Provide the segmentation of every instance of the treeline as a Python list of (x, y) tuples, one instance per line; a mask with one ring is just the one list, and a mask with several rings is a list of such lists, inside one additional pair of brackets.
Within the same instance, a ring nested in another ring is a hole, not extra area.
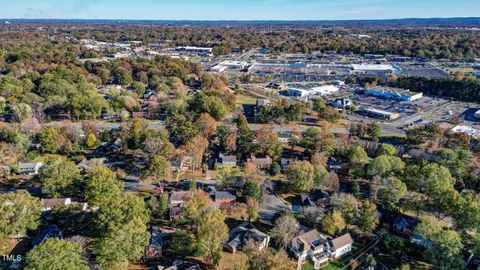
[[(290, 27), (285, 26), (257, 27), (248, 26), (228, 27), (217, 26), (209, 27), (193, 27), (161, 26), (157, 27), (125, 26), (106, 27), (98, 29), (67, 30), (68, 33), (78, 38), (94, 38), (101, 41), (125, 41), (140, 40), (146, 43), (166, 41), (166, 46), (185, 46), (189, 45), (214, 47), (216, 53), (221, 54), (229, 53), (232, 48), (241, 48), (246, 50), (257, 47), (263, 47), (268, 48), (275, 52), (306, 53), (314, 51), (340, 53), (353, 53), (360, 54), (371, 53), (449, 59), (473, 59), (480, 56), (480, 34), (473, 31), (468, 31), (445, 29), (441, 31), (425, 29), (394, 29), (390, 27), (382, 28), (362, 28), (354, 27), (334, 30), (328, 29), (295, 25)], [(348, 34), (367, 34), (372, 38), (357, 39), (349, 38)]]
[(452, 98), (461, 101), (469, 101), (480, 102), (480, 80), (471, 77), (461, 78), (452, 77), (440, 78), (414, 77), (415, 76), (404, 76), (396, 78), (386, 79), (370, 77), (358, 78), (350, 78), (346, 80), (350, 83), (356, 83), (362, 85), (383, 85), (400, 88), (407, 89), (414, 92), (422, 92), (425, 94)]

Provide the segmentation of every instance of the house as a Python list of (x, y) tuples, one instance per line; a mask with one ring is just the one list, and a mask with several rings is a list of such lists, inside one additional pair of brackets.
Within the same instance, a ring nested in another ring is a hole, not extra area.
[(41, 211), (43, 212), (47, 212), (53, 210), (55, 207), (60, 206), (64, 206), (68, 205), (72, 203), (71, 198), (62, 198), (60, 199), (42, 199), (41, 202)]
[(314, 229), (310, 231), (291, 239), (290, 250), (296, 258), (300, 261), (310, 260), (313, 261), (315, 269), (318, 269), (328, 264), (330, 260), (337, 259), (350, 252), (352, 247), (353, 241), (351, 237), (348, 233), (334, 239), (329, 236), (320, 233)]
[(258, 230), (252, 223), (248, 222), (244, 222), (230, 231), (228, 241), (227, 239), (226, 247), (230, 252), (235, 253), (238, 251), (242, 251), (246, 249), (255, 249), (260, 251), (267, 247), (271, 238), (266, 234)]
[(163, 235), (162, 230), (158, 227), (152, 226), (151, 229), (151, 236), (149, 245), (145, 248), (144, 255), (144, 259), (147, 260), (151, 260), (158, 259), (162, 257)]
[(220, 191), (213, 189), (210, 193), (210, 195), (215, 204), (219, 206), (224, 206), (232, 203), (236, 201), (236, 196), (233, 192), (227, 191)]
[(38, 162), (28, 163), (19, 162), (19, 170), (20, 174), (25, 175), (37, 175), (39, 171), (39, 170), (43, 165), (43, 163), (42, 162)]
[(288, 168), (289, 164), (297, 160), (296, 158), (281, 158), (280, 160), (280, 164), (281, 170), (285, 172)]
[(271, 158), (268, 156), (258, 158), (252, 155), (249, 160), (248, 158), (247, 161), (247, 162), (251, 162), (256, 165), (257, 168), (263, 170), (270, 169), (270, 166), (271, 168), (273, 162)]
[(234, 155), (225, 155), (221, 153), (219, 156), (218, 160), (217, 158), (217, 163), (218, 163), (220, 167), (229, 166), (236, 166), (237, 161), (237, 157)]
[(191, 192), (187, 191), (173, 191), (175, 192), (170, 192), (169, 197), (169, 205), (174, 206), (183, 206), (184, 202), (187, 197)]
[(160, 270), (201, 270), (201, 268), (199, 264), (198, 263), (188, 262), (177, 261), (179, 260), (173, 262), (175, 263), (171, 266), (167, 267), (158, 266), (157, 269)]
[(330, 196), (327, 192), (319, 190), (317, 190), (309, 194), (301, 194), (300, 197), (301, 205), (304, 206), (314, 206), (323, 207), (329, 204), (330, 202)]
[(277, 134), (278, 140), (279, 142), (284, 143), (286, 144), (290, 142), (290, 137), (291, 139), (292, 133), (290, 132), (278, 132)]
[(399, 213), (393, 224), (393, 230), (398, 233), (407, 237), (411, 242), (425, 247), (429, 247), (432, 245), (431, 241), (420, 235), (414, 233), (417, 226), (421, 223), (420, 219)]
[(63, 239), (63, 235), (61, 231), (58, 227), (54, 226), (50, 226), (40, 232), (39, 234), (32, 243), (33, 246), (36, 246), (42, 243), (48, 239), (51, 238), (56, 238)]

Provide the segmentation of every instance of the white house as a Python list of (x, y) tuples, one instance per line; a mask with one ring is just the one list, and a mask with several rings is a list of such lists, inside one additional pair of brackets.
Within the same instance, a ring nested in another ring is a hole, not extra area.
[(315, 269), (319, 269), (327, 265), (330, 260), (337, 259), (350, 252), (352, 247), (353, 241), (349, 233), (333, 239), (332, 237), (320, 233), (315, 229), (291, 239), (290, 250), (300, 262), (307, 260), (311, 260), (314, 264)]
[(43, 165), (43, 163), (42, 162), (28, 163), (19, 162), (19, 170), (20, 174), (25, 175), (37, 175), (39, 170)]

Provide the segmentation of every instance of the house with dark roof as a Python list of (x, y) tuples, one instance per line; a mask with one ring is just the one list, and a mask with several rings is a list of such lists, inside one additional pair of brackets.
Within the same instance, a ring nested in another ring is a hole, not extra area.
[(219, 167), (232, 166), (232, 167), (236, 166), (237, 162), (237, 157), (234, 155), (224, 155), (222, 152), (221, 154), (220, 152), (219, 157), (217, 160)]
[(33, 246), (36, 246), (42, 243), (48, 239), (51, 238), (56, 238), (63, 239), (63, 235), (60, 229), (56, 226), (50, 226), (45, 229), (41, 231), (32, 243)]
[(161, 258), (162, 254), (163, 240), (163, 234), (160, 228), (158, 227), (152, 226), (151, 229), (151, 236), (149, 245), (145, 248), (144, 255), (144, 259), (147, 260), (152, 260)]
[(39, 171), (39, 170), (43, 165), (43, 163), (41, 162), (26, 162), (28, 163), (23, 162), (19, 162), (18, 166), (19, 168), (19, 173), (23, 175), (37, 175)]
[(415, 233), (416, 228), (421, 222), (420, 218), (413, 217), (399, 213), (393, 224), (393, 230), (398, 233), (408, 238), (411, 242), (422, 246), (427, 248), (432, 246), (432, 242), (424, 237)]
[(254, 249), (260, 251), (267, 247), (271, 238), (266, 234), (257, 229), (254, 225), (249, 222), (244, 222), (230, 231), (228, 239), (225, 246), (230, 252), (234, 253), (248, 249)]
[(350, 252), (354, 241), (348, 233), (336, 238), (333, 238), (327, 235), (321, 233), (314, 229), (292, 239), (290, 245), (290, 250), (295, 257), (300, 261), (311, 260), (314, 264), (315, 270), (328, 265), (330, 260), (337, 259)]
[(330, 194), (327, 192), (319, 190), (316, 190), (308, 194), (301, 194), (300, 197), (301, 205), (306, 207), (313, 206), (323, 207), (327, 206), (330, 202)]

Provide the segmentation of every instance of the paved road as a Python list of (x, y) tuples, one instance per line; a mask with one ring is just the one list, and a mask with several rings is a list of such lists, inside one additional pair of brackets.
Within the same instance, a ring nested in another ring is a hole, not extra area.
[(272, 224), (275, 214), (283, 210), (291, 211), (291, 207), (284, 202), (276, 196), (274, 190), (275, 190), (276, 180), (266, 180), (264, 184), (263, 191), (263, 196), (262, 201), (260, 205), (260, 209), (259, 213), (260, 221), (267, 224)]

